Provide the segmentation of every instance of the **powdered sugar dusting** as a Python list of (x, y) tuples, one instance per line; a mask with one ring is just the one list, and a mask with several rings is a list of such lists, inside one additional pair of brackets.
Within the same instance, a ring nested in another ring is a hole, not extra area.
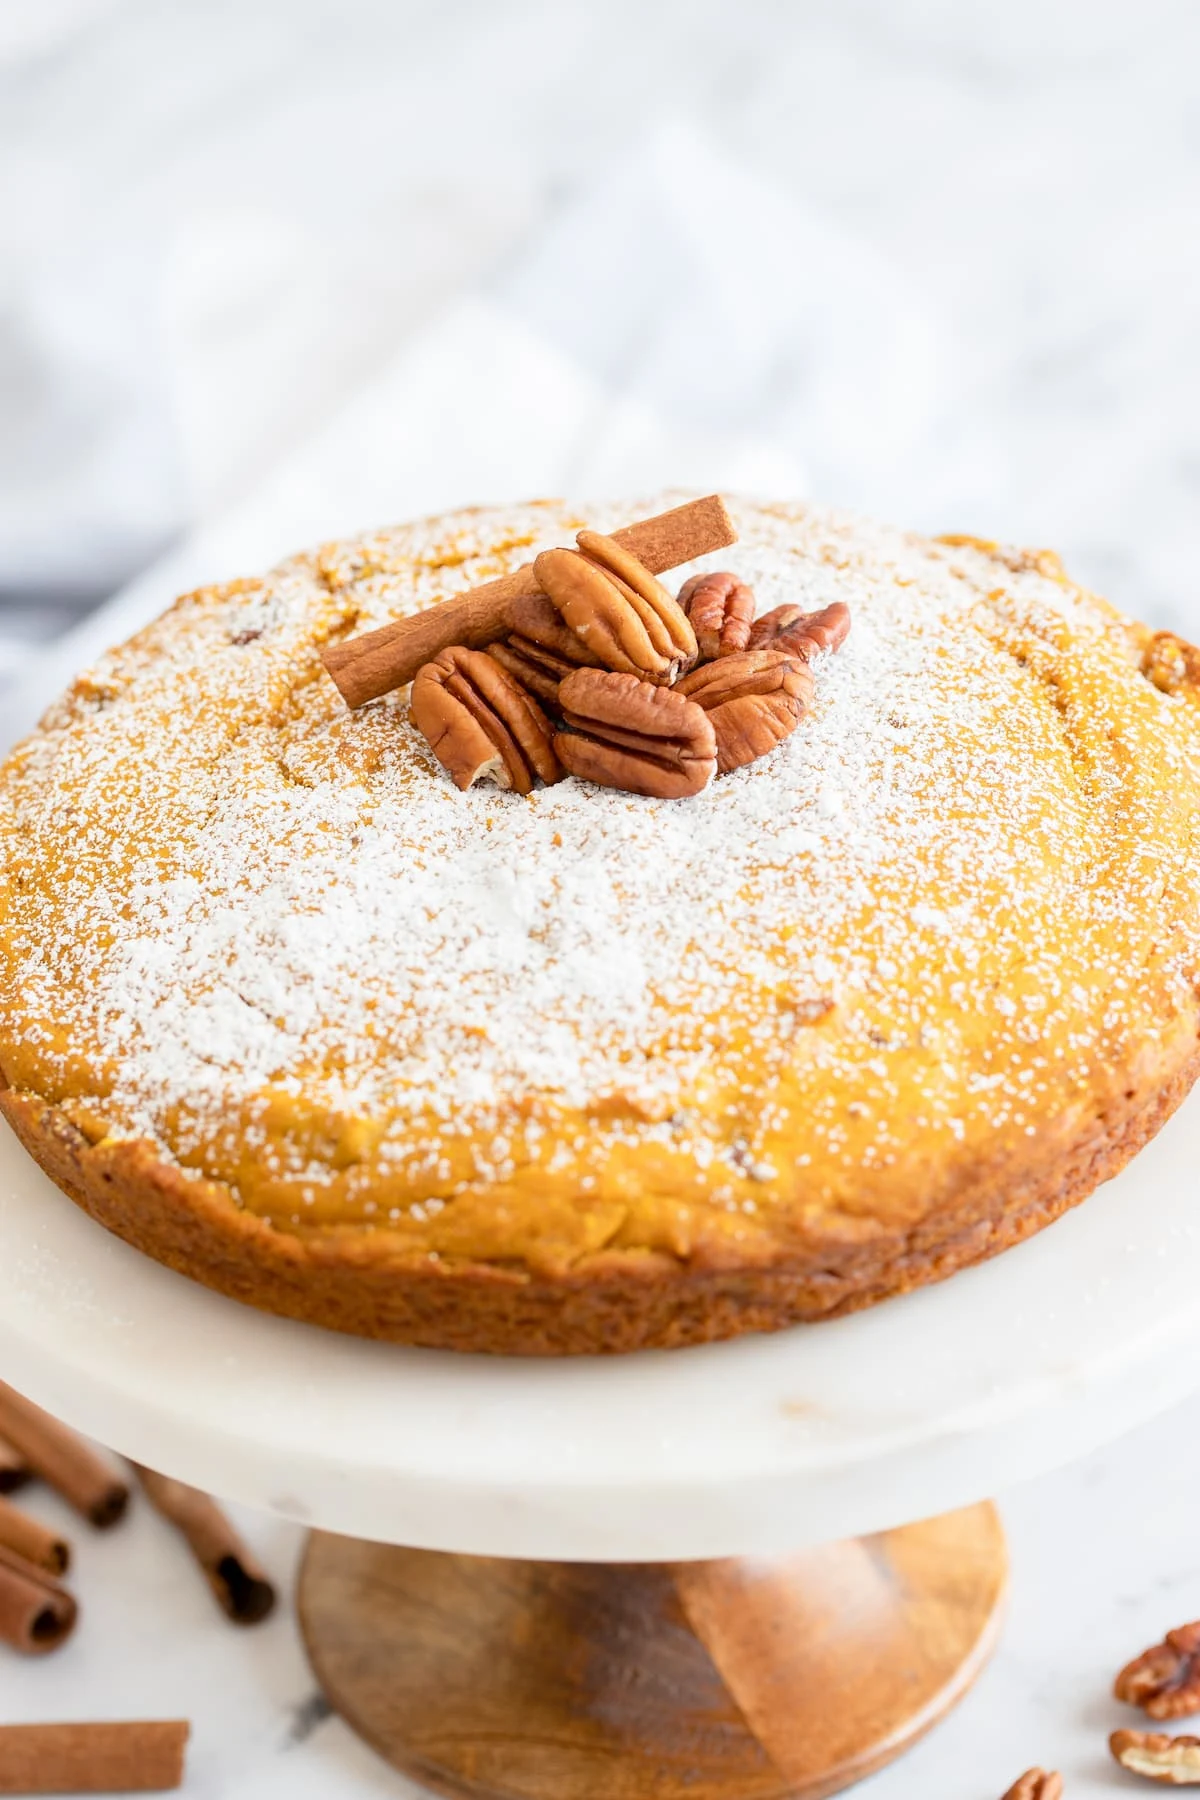
[(1140, 674), (1138, 637), (1117, 615), (1028, 559), (930, 543), (812, 508), (737, 508), (742, 541), (706, 564), (737, 569), (766, 608), (847, 600), (854, 622), (844, 650), (816, 666), (817, 709), (783, 747), (687, 802), (658, 802), (569, 781), (524, 799), (483, 786), (461, 795), (439, 771), (396, 695), (349, 715), (316, 659), (322, 640), (417, 608), (566, 540), (583, 517), (605, 529), (658, 509), (653, 502), (586, 510), (555, 506), (455, 515), (294, 559), (269, 577), (196, 595), (79, 681), (8, 764), (1, 788), (7, 867), (2, 1057), (8, 1077), (65, 1102), (91, 1137), (140, 1135), (287, 1224), (362, 1219), (454, 1251), (456, 1218), (478, 1248), (481, 1195), (568, 1191), (589, 1201), (547, 1227), (567, 1257), (624, 1238), (679, 1249), (710, 1227), (742, 1238), (799, 1200), (851, 1219), (904, 1192), (903, 1171), (935, 1159), (931, 1189), (981, 1146), (1053, 1129), (1186, 1019), (1194, 1036), (1200, 755), (1195, 705), (1160, 693)]

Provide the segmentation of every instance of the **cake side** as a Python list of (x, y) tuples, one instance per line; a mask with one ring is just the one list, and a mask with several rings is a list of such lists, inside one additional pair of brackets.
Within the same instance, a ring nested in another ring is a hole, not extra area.
[(1023, 1176), (1011, 1169), (906, 1234), (881, 1232), (856, 1243), (840, 1238), (813, 1242), (792, 1257), (728, 1267), (628, 1250), (607, 1250), (585, 1257), (561, 1275), (538, 1275), (524, 1267), (397, 1254), (376, 1237), (348, 1231), (298, 1239), (244, 1210), (220, 1184), (186, 1179), (143, 1143), (92, 1146), (62, 1111), (28, 1096), (0, 1091), (0, 1109), (27, 1150), (60, 1188), (100, 1224), (141, 1252), (216, 1291), (258, 1309), (352, 1335), (432, 1348), (520, 1356), (626, 1353), (649, 1348), (679, 1348), (841, 1316), (949, 1277), (1020, 1243), (1057, 1219), (1113, 1176), (1158, 1132), (1200, 1075), (1199, 1052), (1167, 1080), (1132, 1098), (1117, 1119), (1101, 1121), (1052, 1166), (1032, 1157)]
[[(100, 1220), (163, 1260), (254, 1303), (354, 1331), (473, 1348), (592, 1348), (696, 1340), (861, 1305), (1002, 1248), (1071, 1205), (1155, 1130), (1195, 1073), (1200, 955), (1200, 667), (1190, 647), (1135, 625), (1070, 582), (1054, 559), (967, 541), (928, 541), (815, 508), (737, 506), (740, 544), (707, 564), (736, 563), (759, 605), (849, 603), (855, 624), (839, 657), (817, 667), (815, 712), (785, 745), (686, 802), (663, 802), (572, 783), (523, 796), (449, 787), (396, 694), (348, 714), (319, 666), (321, 645), (494, 575), (569, 537), (583, 513), (557, 504), (452, 515), (295, 558), (261, 579), (198, 592), (80, 679), (0, 771), (0, 1056), (6, 1113), (41, 1163)], [(601, 528), (649, 507), (587, 510)]]

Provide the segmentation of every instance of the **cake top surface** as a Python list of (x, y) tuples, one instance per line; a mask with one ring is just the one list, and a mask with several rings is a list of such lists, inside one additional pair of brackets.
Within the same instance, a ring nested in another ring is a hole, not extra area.
[(654, 510), (654, 502), (588, 508), (556, 503), (451, 514), (297, 556), (263, 577), (199, 591), (79, 678), (0, 773), (3, 885), (0, 1058), (7, 1079), (60, 1103), (91, 1138), (139, 1136), (289, 1230), (372, 1228), (443, 1254), (518, 1254), (556, 1266), (611, 1243), (680, 1252), (697, 1240), (774, 1243), (802, 1215), (854, 1233), (920, 1216), (970, 1156), (1013, 1156), (1171, 1045), (1200, 968), (1200, 715), (1192, 688), (1172, 683), (1160, 642), (1069, 582), (1052, 556), (916, 537), (815, 507), (733, 504), (740, 542), (667, 578), (728, 566), (754, 587), (758, 608), (848, 602), (853, 626), (842, 652), (817, 664), (815, 710), (777, 751), (686, 801), (659, 801), (571, 781), (522, 797), (482, 785), (460, 793), (439, 770), (398, 694), (348, 713), (319, 662), (319, 647), (502, 573), (589, 524), (603, 531)]

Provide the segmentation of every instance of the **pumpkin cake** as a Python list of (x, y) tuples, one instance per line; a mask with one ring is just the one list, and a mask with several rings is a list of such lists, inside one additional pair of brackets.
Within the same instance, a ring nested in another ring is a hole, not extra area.
[[(705, 724), (687, 799), (629, 792), (539, 765), (524, 786), (454, 785), (413, 720), (407, 688), (348, 709), (320, 651), (522, 566), (587, 525), (605, 533), (653, 508), (549, 503), (449, 514), (295, 556), (264, 576), (199, 590), (79, 678), (0, 768), (0, 1107), (32, 1157), (90, 1215), (152, 1257), (243, 1302), (350, 1333), (472, 1352), (570, 1353), (681, 1345), (831, 1316), (940, 1278), (1018, 1242), (1082, 1199), (1156, 1133), (1200, 1071), (1200, 655), (1131, 621), (1069, 580), (1055, 556), (962, 539), (931, 540), (809, 505), (732, 504), (739, 542), (672, 572), (669, 591), (710, 570), (753, 611), (847, 607), (853, 628), (788, 687), (784, 741), (716, 777)], [(664, 687), (659, 711), (688, 704)]]

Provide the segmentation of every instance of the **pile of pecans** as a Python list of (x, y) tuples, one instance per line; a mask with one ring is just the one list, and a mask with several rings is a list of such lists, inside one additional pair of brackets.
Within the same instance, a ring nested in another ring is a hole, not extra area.
[[(1116, 1699), (1141, 1709), (1152, 1721), (1162, 1723), (1200, 1712), (1200, 1620), (1168, 1632), (1163, 1642), (1147, 1650), (1121, 1670), (1113, 1684)], [(1200, 1737), (1129, 1729), (1113, 1731), (1108, 1742), (1113, 1758), (1128, 1772), (1169, 1785), (1200, 1785)], [(1061, 1776), (1032, 1767), (1005, 1794), (1004, 1800), (1058, 1800), (1062, 1793)]]
[(814, 684), (809, 664), (818, 652), (837, 650), (849, 630), (849, 609), (839, 601), (814, 613), (784, 605), (756, 620), (753, 593), (736, 575), (724, 571), (694, 576), (674, 598), (649, 570), (612, 537), (580, 530), (576, 549), (557, 548), (539, 554), (533, 565), (539, 591), (512, 602), (512, 629), (504, 639), (480, 649), (451, 645), (418, 670), (412, 685), (411, 716), (443, 767), (462, 791), (484, 779), (522, 795), (571, 775), (637, 794), (672, 800), (697, 795), (712, 779), (763, 757), (791, 734), (811, 706)]

